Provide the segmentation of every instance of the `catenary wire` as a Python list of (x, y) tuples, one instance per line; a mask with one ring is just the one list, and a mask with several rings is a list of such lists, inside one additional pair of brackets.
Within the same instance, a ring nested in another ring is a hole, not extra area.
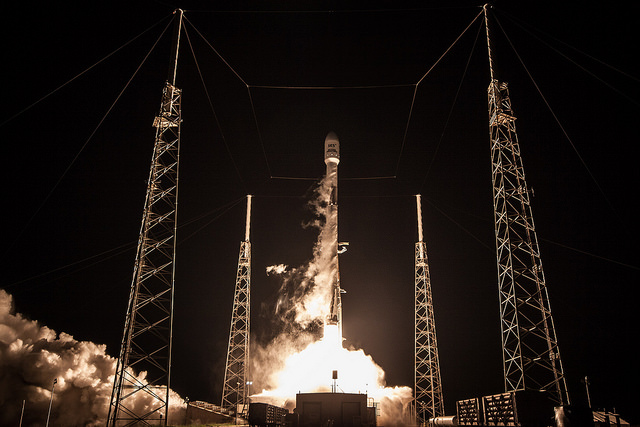
[[(192, 44), (185, 25), (184, 29), (187, 40), (193, 59), (195, 63), (200, 80), (207, 99), (207, 101), (217, 127), (220, 133), (223, 144), (231, 161), (237, 176), (245, 192), (248, 192), (246, 186), (239, 169), (232, 155), (217, 114), (214, 107), (206, 84)], [(185, 17), (185, 21), (191, 25), (189, 21)]]
[[(267, 170), (270, 179), (276, 179), (309, 180), (309, 178), (303, 177), (292, 177), (274, 176), (271, 169), (256, 111), (251, 90), (253, 88), (291, 90), (326, 90), (349, 89), (361, 89), (392, 88), (413, 86), (414, 89), (406, 123), (396, 165), (396, 171), (393, 177), (397, 176), (410, 125), (418, 88), (421, 83), (457, 43), (468, 30), (484, 12), (480, 11), (453, 42), (428, 70), (421, 77), (415, 84), (409, 84), (372, 85), (370, 86), (363, 85), (345, 86), (296, 86), (280, 85), (276, 86), (266, 85), (253, 85), (247, 82), (240, 74), (220, 53), (206, 37), (191, 23), (190, 24), (198, 34), (232, 73), (245, 85), (258, 138)], [(375, 179), (378, 177), (364, 177), (360, 179)], [(385, 176), (384, 179), (390, 178)]]
[(99, 60), (59, 86), (40, 98), (10, 117), (3, 121), (0, 125), (0, 128), (32, 108), (33, 107), (51, 96), (91, 70), (142, 36), (161, 23), (161, 22), (169, 17), (165, 17), (160, 20), (145, 30)]
[[(137, 239), (107, 250), (64, 265), (11, 283), (5, 286), (7, 289), (45, 277), (57, 272), (66, 270), (75, 266), (80, 266), (60, 276), (55, 277), (58, 279), (66, 277), (106, 261), (117, 256), (133, 250), (138, 243)], [(178, 225), (177, 229), (182, 229), (211, 215), (216, 214), (212, 219), (185, 237), (179, 239), (178, 245), (180, 245), (217, 220), (234, 207), (241, 202), (245, 200), (246, 196), (243, 196), (195, 217)], [(40, 286), (51, 282), (53, 279), (40, 283), (35, 287)], [(84, 264), (90, 261), (94, 261), (88, 264)]]
[(11, 250), (15, 244), (21, 237), (24, 232), (29, 226), (45, 205), (82, 153), (111, 112), (143, 65), (146, 61), (171, 23), (170, 22), (165, 27), (150, 49), (144, 57), (129, 79), (114, 100), (79, 150), (57, 180), (31, 216), (17, 235), (13, 243), (9, 245), (6, 250), (7, 252)]
[(449, 112), (444, 124), (433, 155), (429, 164), (422, 183), (420, 187), (420, 192), (422, 192), (426, 184), (427, 180), (436, 158), (444, 137), (445, 132), (446, 132), (455, 107), (464, 81), (474, 52), (482, 29), (482, 25), (479, 25), (477, 34), (471, 49), (454, 98), (450, 107)]
[(398, 172), (410, 124), (415, 103), (418, 87), (421, 83), (457, 43), (460, 39), (480, 16), (482, 16), (483, 12), (482, 10), (467, 26), (463, 31), (445, 51), (427, 71), (415, 84), (414, 91), (408, 116), (400, 149), (396, 166), (396, 171), (394, 175), (398, 176)]
[(617, 211), (612, 204), (606, 195), (603, 190), (578, 150), (573, 141), (557, 116), (535, 80), (521, 57), (496, 16), (496, 20), (501, 30), (515, 54), (530, 79), (536, 90), (545, 104), (567, 140), (583, 166), (601, 194), (611, 209), (622, 222)]
[[(505, 14), (512, 22), (520, 27), (524, 31), (570, 62), (572, 63), (589, 75), (632, 103), (636, 105), (640, 105), (640, 103), (595, 74), (578, 63), (571, 58), (548, 43), (521, 24), (510, 14)], [(556, 40), (560, 43), (592, 60), (597, 62), (606, 67), (622, 75), (638, 82), (640, 79), (633, 76), (580, 50), (554, 38)], [(545, 33), (549, 37), (553, 37)]]

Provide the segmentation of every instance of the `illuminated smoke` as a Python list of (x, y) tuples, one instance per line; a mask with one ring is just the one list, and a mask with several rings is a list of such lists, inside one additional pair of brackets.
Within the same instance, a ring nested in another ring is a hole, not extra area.
[[(84, 341), (77, 341), (71, 335), (64, 333), (58, 334), (53, 330), (13, 312), (12, 298), (4, 289), (0, 290), (0, 426), (18, 425), (24, 400), (24, 411), (23, 426), (41, 426), (45, 424), (50, 401), (53, 382), (56, 378), (50, 423), (54, 425), (77, 426), (105, 425), (113, 384), (116, 359), (106, 354), (106, 346)], [(184, 419), (183, 399), (172, 391), (169, 419)], [(152, 403), (147, 395), (139, 392), (134, 405), (136, 413), (148, 410)], [(137, 377), (144, 382), (145, 372)]]
[(315, 215), (313, 220), (305, 225), (319, 229), (318, 239), (314, 248), (312, 262), (294, 269), (281, 264), (276, 266), (267, 267), (267, 272), (281, 275), (283, 280), (276, 308), (276, 314), (282, 319), (306, 329), (322, 323), (329, 313), (330, 302), (332, 294), (332, 285), (337, 274), (335, 258), (337, 257), (337, 241), (335, 229), (337, 220), (326, 216), (337, 214), (329, 209), (330, 181), (326, 176), (315, 191), (314, 198), (308, 203)]
[[(337, 215), (336, 210), (329, 208), (330, 191), (330, 177), (325, 177), (317, 188), (313, 199), (309, 204), (315, 215), (309, 225), (318, 229), (318, 238), (314, 248), (312, 260), (307, 264), (293, 269), (282, 264), (267, 268), (267, 273), (280, 275), (282, 283), (278, 300), (275, 307), (275, 313), (283, 332), (264, 346), (256, 345), (252, 346), (252, 392), (258, 392), (252, 396), (252, 401), (269, 403), (291, 409), (295, 406), (295, 395), (300, 392), (328, 392), (334, 389), (339, 392), (354, 393), (365, 393), (376, 401), (380, 410), (379, 424), (390, 426), (402, 424), (404, 406), (412, 399), (411, 387), (386, 387), (384, 370), (361, 349), (343, 349), (337, 325), (325, 325), (325, 320), (329, 314), (333, 283), (338, 273), (336, 268), (337, 246), (337, 218), (328, 218), (328, 215)], [(338, 380), (333, 384), (332, 375), (333, 370), (338, 370)]]

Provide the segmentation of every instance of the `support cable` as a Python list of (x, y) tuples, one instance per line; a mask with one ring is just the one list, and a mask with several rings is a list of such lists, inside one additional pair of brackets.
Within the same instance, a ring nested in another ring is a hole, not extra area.
[[(17, 281), (6, 285), (7, 290), (15, 286), (35, 280), (66, 269), (72, 267), (94, 260), (90, 264), (81, 266), (61, 276), (55, 277), (58, 279), (66, 277), (101, 263), (125, 253), (135, 248), (138, 242), (138, 240), (128, 242), (107, 250), (64, 265)], [(176, 227), (181, 229), (215, 213), (216, 215), (195, 231), (185, 237), (179, 239), (177, 245), (179, 246), (192, 237), (219, 219), (225, 214), (241, 202), (247, 198), (243, 196), (207, 212), (182, 223)], [(38, 287), (50, 283), (53, 279), (39, 284), (33, 287)]]
[(442, 215), (467, 234), (475, 240), (482, 246), (492, 252), (495, 250), (483, 242), (470, 231), (457, 221), (454, 219), (439, 207), (431, 200), (428, 197), (424, 199), (432, 206)]
[(12, 248), (42, 209), (70, 170), (99, 129), (113, 109), (148, 58), (155, 48), (169, 26), (170, 22), (164, 29), (140, 63), (125, 85), (116, 97), (84, 143), (58, 179), (19, 233), (13, 243), (10, 244), (7, 248), (6, 253), (8, 253)]
[[(341, 86), (310, 86), (262, 85), (252, 85), (246, 82), (242, 77), (198, 29), (190, 22), (185, 18), (209, 47), (216, 55), (236, 77), (246, 87), (254, 122), (266, 167), (270, 179), (296, 179), (305, 180), (308, 178), (274, 176), (272, 172), (258, 121), (252, 94), (251, 89), (278, 89), (301, 90), (327, 90), (350, 89), (393, 88), (414, 86), (414, 89), (410, 106), (407, 120), (396, 165), (396, 173), (392, 176), (395, 178), (399, 169), (401, 159), (406, 141), (416, 99), (418, 86), (430, 73), (458, 42), (461, 38), (483, 13), (482, 10), (467, 26), (462, 32), (428, 70), (420, 78), (417, 83), (409, 84), (375, 85)], [(372, 176), (365, 179), (375, 179)], [(386, 179), (390, 177), (382, 177)]]
[[(158, 25), (168, 17), (165, 17), (151, 26), (116, 49), (111, 52), (64, 83), (21, 110), (17, 113), (0, 123), (0, 127), (1, 127), (10, 122), (32, 108), (33, 107), (51, 96), (91, 70), (130, 44), (145, 34)], [(167, 27), (166, 26), (162, 33), (166, 31)]]
[(408, 8), (382, 8), (373, 10), (369, 9), (353, 9), (331, 10), (189, 10), (189, 12), (225, 14), (324, 14), (347, 13), (385, 13), (385, 14), (393, 12), (420, 12), (436, 10), (453, 9), (468, 9), (469, 7), (450, 6), (444, 7)]
[[(603, 80), (587, 70), (579, 64), (557, 49), (552, 46), (541, 38), (525, 27), (525, 23), (523, 23), (512, 15), (504, 11), (500, 11), (515, 24), (517, 25), (524, 31), (544, 44), (548, 47), (592, 76), (621, 95), (625, 97), (634, 103), (638, 104), (636, 101), (628, 97), (623, 93), (614, 88)], [(602, 65), (607, 68), (637, 82), (640, 82), (640, 78), (634, 76), (581, 50), (574, 47), (539, 29), (535, 28), (536, 30), (572, 50)], [(529, 24), (526, 24), (527, 25), (533, 27)]]
[(196, 32), (203, 40), (213, 51), (218, 57), (227, 67), (238, 79), (241, 82), (247, 87), (249, 86), (236, 70), (232, 67), (229, 63), (215, 48), (199, 30), (185, 17), (185, 21), (189, 23)]
[(527, 67), (507, 34), (495, 15), (494, 18), (522, 66), (530, 79), (532, 83), (562, 132), (577, 156), (580, 162), (583, 166), (601, 194), (609, 206), (621, 222), (623, 222), (617, 211), (608, 198), (583, 158), (554, 111)]
[(260, 144), (265, 161), (269, 177), (273, 176), (272, 175), (270, 165), (267, 156), (262, 137), (258, 123), (254, 105), (251, 94), (250, 86), (240, 75), (229, 63), (215, 48), (204, 36), (193, 24), (189, 22), (194, 29), (197, 33), (213, 51), (218, 57), (237, 78), (241, 82), (242, 82), (247, 90), (248, 96), (250, 103), (253, 116)]
[[(64, 265), (17, 281), (6, 285), (7, 289), (17, 286), (84, 263), (90, 261), (95, 260), (94, 262), (71, 271), (57, 279), (71, 275), (101, 263), (125, 253), (135, 248), (138, 240), (128, 242), (104, 251)], [(180, 245), (219, 219), (237, 205), (245, 200), (247, 196), (242, 196), (223, 205), (191, 219), (177, 226), (179, 230), (217, 212), (212, 219), (192, 233), (181, 239), (177, 244)], [(635, 270), (640, 270), (640, 267), (592, 253), (541, 237), (540, 240), (590, 257)], [(448, 214), (431, 199), (423, 196), (430, 205), (443, 216), (475, 240), (482, 246), (493, 252), (494, 249), (484, 243), (470, 231)], [(412, 198), (416, 196), (408, 195), (379, 195), (371, 196), (359, 195), (355, 196), (341, 195), (341, 199), (368, 198), (384, 199), (393, 198)], [(304, 199), (304, 196), (262, 195), (252, 195), (253, 198), (274, 199)], [(274, 177), (274, 179), (294, 179), (317, 180), (317, 178), (286, 178)], [(53, 279), (28, 288), (35, 288), (50, 283)]]
[(640, 271), (640, 267), (631, 265), (629, 264), (614, 260), (610, 258), (605, 257), (594, 254), (566, 245), (546, 239), (542, 238), (539, 240), (567, 249), (577, 252), (581, 254), (605, 261), (625, 267), (631, 269)]
[[(246, 186), (239, 169), (233, 157), (220, 123), (218, 116), (216, 113), (212, 100), (203, 77), (202, 72), (194, 51), (186, 26), (184, 28), (185, 35), (200, 78), (206, 97), (217, 127), (220, 133), (223, 144), (231, 161), (237, 176), (243, 188), (245, 193), (248, 192)], [(190, 23), (186, 18), (185, 19), (186, 23)]]
[(228, 203), (225, 205), (216, 209), (216, 211), (223, 210), (215, 216), (190, 234), (183, 238), (179, 239), (178, 245), (183, 243), (207, 227), (212, 223), (216, 221), (225, 214), (241, 202), (245, 201), (246, 197), (242, 197)]
[(249, 85), (250, 88), (265, 89), (274, 89), (283, 90), (287, 89), (294, 90), (321, 90), (362, 89), (371, 89), (394, 88), (399, 88), (415, 86), (415, 83), (408, 83), (404, 84), (400, 83), (399, 84), (377, 85), (366, 85), (344, 86), (305, 86), (267, 85)]
[(479, 25), (477, 33), (463, 72), (453, 101), (444, 125), (433, 156), (429, 165), (420, 189), (420, 193), (422, 192), (426, 184), (426, 182), (436, 158), (445, 133), (448, 128), (448, 125), (453, 113), (455, 107), (465, 78), (476, 46), (482, 29), (482, 25)]
[(397, 176), (404, 147), (406, 140), (414, 106), (418, 87), (420, 84), (431, 72), (448, 53), (457, 43), (460, 39), (475, 22), (483, 14), (482, 10), (467, 26), (463, 31), (445, 51), (427, 71), (418, 81), (415, 85), (413, 97), (411, 103), (409, 114), (407, 120), (398, 158), (395, 175)]
[(247, 86), (247, 90), (248, 96), (250, 103), (253, 117), (260, 144), (265, 162), (269, 178), (272, 178), (273, 176), (266, 152), (262, 136), (259, 125), (252, 96), (251, 94), (251, 90), (250, 86)]

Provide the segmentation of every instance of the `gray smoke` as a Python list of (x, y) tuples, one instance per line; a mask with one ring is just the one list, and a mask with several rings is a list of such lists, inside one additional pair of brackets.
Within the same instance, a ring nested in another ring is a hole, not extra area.
[[(116, 359), (106, 354), (106, 346), (84, 341), (77, 341), (70, 335), (63, 332), (58, 335), (54, 330), (14, 313), (12, 298), (4, 289), (0, 290), (0, 426), (16, 426), (19, 422), (24, 402), (23, 426), (43, 426), (46, 421), (54, 378), (57, 382), (54, 389), (50, 425), (79, 426), (105, 425), (115, 372)], [(183, 400), (174, 392), (171, 398), (170, 419), (183, 419)], [(142, 396), (135, 403), (136, 408), (142, 409), (149, 406), (148, 397)], [(144, 379), (144, 372), (137, 378)]]
[(319, 183), (309, 204), (314, 214), (314, 219), (304, 226), (316, 228), (318, 232), (318, 236), (313, 253), (313, 257), (307, 264), (294, 268), (288, 268), (283, 265), (268, 267), (267, 272), (280, 275), (282, 279), (279, 299), (276, 308), (276, 315), (287, 322), (306, 328), (314, 324), (322, 323), (329, 313), (330, 302), (332, 294), (332, 286), (338, 273), (336, 268), (337, 246), (337, 211), (330, 209), (329, 202), (331, 191), (331, 181), (328, 175)]

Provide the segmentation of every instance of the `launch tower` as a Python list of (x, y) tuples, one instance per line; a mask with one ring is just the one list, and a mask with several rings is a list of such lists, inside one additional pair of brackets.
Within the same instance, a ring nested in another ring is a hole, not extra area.
[(415, 245), (415, 313), (414, 388), (416, 426), (424, 426), (430, 418), (444, 416), (444, 410), (435, 323), (429, 269), (425, 242), (423, 240), (421, 201), (420, 195), (416, 195), (418, 226), (418, 241)]
[(484, 9), (491, 82), (488, 88), (489, 120), (492, 168), (493, 197), (501, 322), (505, 392), (530, 390), (544, 393), (557, 405), (570, 404), (549, 301), (532, 213), (528, 187), (526, 181), (515, 125), (516, 118), (512, 110), (507, 83), (500, 82), (495, 78), (488, 22), (487, 5)]
[(221, 406), (232, 411), (237, 415), (242, 416), (246, 415), (248, 410), (249, 380), (250, 308), (251, 254), (250, 231), (251, 203), (252, 195), (247, 195), (245, 238), (241, 243), (238, 262), (230, 331)]
[[(176, 71), (180, 34), (182, 22), (182, 10), (175, 10), (176, 37), (169, 75), (163, 92), (160, 110), (152, 125), (157, 129), (138, 244), (134, 270), (119, 357), (117, 363), (107, 422), (108, 426), (167, 424), (170, 385), (176, 236), (179, 156), (181, 116), (181, 90), (175, 87)], [(145, 394), (150, 404), (142, 409), (134, 407), (140, 394)], [(147, 376), (141, 380), (135, 375), (144, 371)]]

